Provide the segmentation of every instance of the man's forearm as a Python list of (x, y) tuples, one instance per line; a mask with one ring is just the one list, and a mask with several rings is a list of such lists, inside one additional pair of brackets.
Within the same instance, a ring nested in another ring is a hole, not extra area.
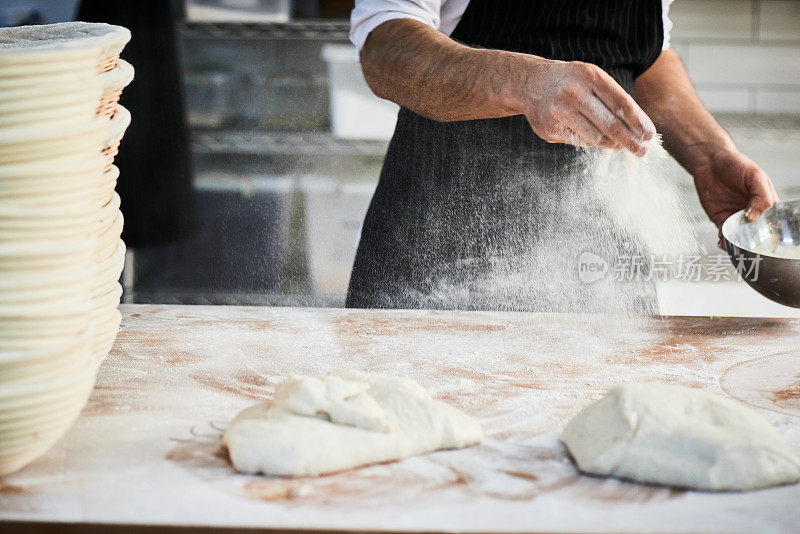
[(409, 19), (398, 19), (385, 22), (370, 32), (361, 52), (361, 63), (365, 78), (375, 94), (395, 102), (427, 118), (439, 121), (473, 120), (524, 114), (535, 133), (547, 142), (626, 149), (641, 156), (646, 152), (645, 142), (656, 133), (652, 122), (628, 94), (605, 72), (597, 66), (582, 62), (552, 60), (529, 54), (466, 47), (425, 24)]
[(693, 177), (700, 202), (711, 220), (720, 228), (729, 216), (742, 209), (750, 220), (755, 220), (778, 199), (774, 186), (765, 172), (754, 162), (738, 151), (730, 137), (703, 106), (693, 87), (686, 71), (676, 53), (670, 49), (662, 52), (656, 62), (636, 80), (635, 89), (638, 103), (650, 116), (663, 136), (665, 147)]
[(721, 148), (736, 149), (729, 136), (702, 104), (677, 53), (670, 49), (662, 52), (656, 62), (636, 80), (635, 86), (636, 100), (653, 121), (661, 134), (666, 148), (690, 173), (694, 174), (698, 167), (704, 165), (708, 154)]
[(371, 32), (361, 52), (361, 62), (366, 81), (376, 95), (393, 101), (425, 117), (440, 121), (467, 120), (500, 117), (521, 113), (511, 103), (505, 92), (509, 79), (523, 74), (514, 70), (512, 66), (521, 54), (492, 50), (475, 49), (460, 44), (425, 24), (409, 19), (396, 19), (385, 22)]

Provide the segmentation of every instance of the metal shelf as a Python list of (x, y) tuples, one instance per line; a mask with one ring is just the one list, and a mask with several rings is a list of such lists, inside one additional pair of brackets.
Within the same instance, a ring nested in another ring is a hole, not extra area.
[(781, 114), (783, 115), (716, 113), (715, 117), (718, 121), (731, 135), (738, 143), (742, 140), (746, 140), (775, 147), (785, 147), (800, 144), (800, 115)]
[(751, 114), (729, 113), (714, 113), (715, 117), (724, 128), (770, 130), (793, 131), (800, 131), (800, 115), (782, 114)]
[[(327, 132), (269, 132), (234, 130), (196, 130), (193, 134), (193, 144), (195, 152), (199, 154), (236, 154), (259, 155), (314, 156), (357, 156), (384, 157), (388, 145), (387, 141), (339, 139)], [(743, 135), (750, 132), (759, 139), (768, 141), (775, 135), (782, 141), (800, 141), (800, 117), (792, 116), (770, 116), (727, 114), (717, 114), (717, 118), (724, 127), (730, 131)]]
[(255, 293), (251, 291), (243, 290), (239, 292), (194, 292), (177, 290), (173, 291), (161, 291), (133, 290), (129, 296), (130, 302), (141, 304), (172, 304), (195, 305), (232, 305), (255, 306), (284, 306), (307, 307), (344, 307), (344, 297), (318, 295), (311, 293)]
[(349, 37), (349, 21), (340, 19), (326, 19), (322, 20), (311, 19), (307, 20), (295, 20), (285, 23), (251, 23), (229, 22), (184, 22), (179, 27), (183, 36), (188, 39), (231, 39), (254, 40), (300, 40), (347, 41)]
[(320, 132), (291, 133), (283, 132), (233, 131), (198, 131), (193, 134), (193, 146), (196, 154), (236, 154), (259, 155), (320, 156), (364, 156), (381, 157), (386, 154), (387, 141), (338, 139), (328, 133)]

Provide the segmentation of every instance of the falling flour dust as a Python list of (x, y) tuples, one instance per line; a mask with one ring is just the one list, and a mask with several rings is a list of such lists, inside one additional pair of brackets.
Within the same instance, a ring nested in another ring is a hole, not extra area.
[[(454, 265), (452, 276), (439, 282), (425, 295), (414, 295), (425, 307), (438, 308), (581, 312), (625, 315), (656, 314), (658, 310), (651, 266), (673, 270), (679, 256), (697, 253), (697, 240), (692, 222), (680, 196), (681, 174), (657, 137), (649, 143), (647, 155), (639, 158), (627, 152), (607, 149), (582, 149), (554, 176), (544, 176), (523, 161), (515, 167), (492, 201), (511, 207), (516, 213), (506, 223), (508, 232), (520, 236), (512, 250), (494, 250), (482, 269), (464, 270)], [(524, 188), (532, 194), (519, 194)]]

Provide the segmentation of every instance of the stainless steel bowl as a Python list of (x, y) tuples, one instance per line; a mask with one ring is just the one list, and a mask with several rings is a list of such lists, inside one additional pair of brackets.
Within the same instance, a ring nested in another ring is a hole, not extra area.
[(738, 212), (729, 217), (723, 225), (722, 233), (727, 251), (739, 275), (755, 290), (769, 299), (786, 306), (800, 308), (800, 200), (777, 203), (754, 222), (749, 222), (744, 215), (744, 210)]

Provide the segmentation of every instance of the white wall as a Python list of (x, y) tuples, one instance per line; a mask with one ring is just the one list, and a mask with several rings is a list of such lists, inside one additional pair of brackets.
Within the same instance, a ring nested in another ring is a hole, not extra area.
[(670, 11), (674, 26), (672, 33), (672, 44), (683, 60), (706, 106), (713, 112), (762, 113), (771, 114), (800, 114), (800, 0), (675, 0)]

